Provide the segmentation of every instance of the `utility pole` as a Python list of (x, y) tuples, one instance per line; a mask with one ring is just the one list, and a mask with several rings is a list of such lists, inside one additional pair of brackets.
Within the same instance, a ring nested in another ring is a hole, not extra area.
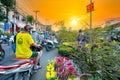
[[(92, 46), (93, 42), (92, 36), (93, 38), (92, 33), (92, 11), (90, 11), (90, 42)], [(92, 0), (90, 0), (90, 4), (92, 4)]]
[(34, 10), (36, 11), (32, 11), (35, 12), (35, 27), (37, 27), (37, 16), (38, 12), (41, 12), (37, 10)]
[(37, 13), (41, 11), (36, 10), (32, 12), (35, 12), (35, 20), (37, 24)]

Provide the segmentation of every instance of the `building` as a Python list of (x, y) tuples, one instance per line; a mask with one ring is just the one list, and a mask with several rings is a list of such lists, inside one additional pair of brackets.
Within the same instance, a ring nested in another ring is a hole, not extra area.
[[(28, 14), (22, 10), (20, 11), (18, 7), (16, 7), (17, 11), (15, 13), (13, 10), (9, 11), (8, 17), (8, 21), (10, 24), (10, 32), (14, 33), (15, 34), (17, 32), (18, 28), (22, 28), (27, 24), (26, 21), (26, 17)], [(38, 22), (31, 25), (37, 30), (43, 30), (44, 29), (44, 25), (38, 21), (36, 21)], [(4, 22), (0, 22), (0, 27), (4, 29)], [(4, 7), (2, 6), (5, 13), (6, 15), (6, 11)]]
[(120, 27), (120, 18), (112, 18), (114, 19), (110, 19), (105, 22), (105, 26), (111, 26), (116, 27), (114, 28)]

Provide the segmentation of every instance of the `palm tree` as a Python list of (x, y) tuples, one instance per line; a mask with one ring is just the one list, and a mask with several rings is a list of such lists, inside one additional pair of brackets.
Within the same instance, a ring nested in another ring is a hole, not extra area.
[(34, 17), (32, 15), (28, 15), (27, 18), (27, 23), (30, 23), (32, 25), (34, 22)]

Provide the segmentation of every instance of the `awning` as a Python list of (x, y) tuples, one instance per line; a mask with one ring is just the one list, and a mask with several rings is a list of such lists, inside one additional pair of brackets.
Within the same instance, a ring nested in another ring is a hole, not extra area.
[(17, 23), (18, 27), (20, 28), (24, 28), (25, 24), (21, 23)]

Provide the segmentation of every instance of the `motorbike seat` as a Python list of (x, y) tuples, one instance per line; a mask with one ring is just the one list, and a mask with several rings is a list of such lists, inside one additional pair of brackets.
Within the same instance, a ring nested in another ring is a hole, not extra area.
[(8, 61), (1, 65), (0, 64), (0, 69), (6, 69), (16, 67), (20, 66), (22, 64), (29, 63), (30, 61), (30, 59), (19, 59), (15, 58), (13, 59)]

